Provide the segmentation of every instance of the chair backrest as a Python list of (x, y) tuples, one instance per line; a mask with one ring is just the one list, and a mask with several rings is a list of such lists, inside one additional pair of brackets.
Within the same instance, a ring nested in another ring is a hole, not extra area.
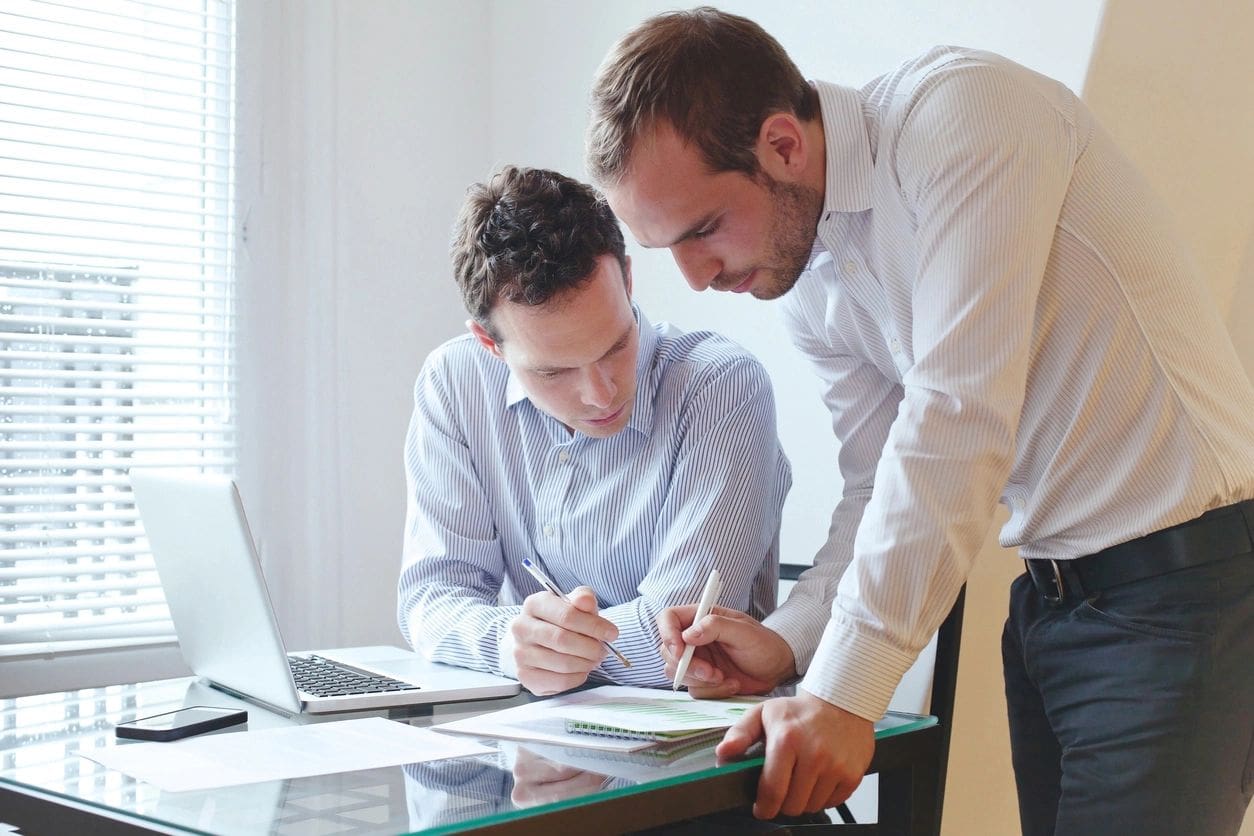
[(930, 713), (937, 717), (941, 736), (937, 794), (937, 823), (941, 820), (952, 730), (966, 589), (965, 585), (961, 588), (949, 614), (938, 630), (936, 656), (934, 667)]

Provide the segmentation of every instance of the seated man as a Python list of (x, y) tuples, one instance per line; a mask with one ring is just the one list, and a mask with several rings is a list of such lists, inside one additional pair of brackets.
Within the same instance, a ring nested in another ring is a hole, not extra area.
[[(595, 679), (638, 686), (668, 686), (655, 618), (664, 608), (696, 601), (712, 568), (724, 578), (719, 604), (761, 618), (775, 607), (780, 512), (792, 477), (777, 441), (772, 390), (765, 370), (751, 355), (719, 335), (651, 325), (630, 300), (632, 281), (621, 230), (606, 203), (592, 188), (550, 171), (507, 167), (486, 184), (472, 186), (455, 225), (452, 255), (455, 275), (471, 317), (468, 334), (439, 346), (426, 360), (415, 385), (415, 406), (406, 441), (408, 512), (398, 608), (400, 627), (412, 646), (429, 659), (516, 677), (535, 694), (556, 694)], [(522, 566), (525, 558), (540, 566), (570, 598), (569, 602), (545, 590)], [(627, 657), (627, 667), (606, 649), (606, 640)]]

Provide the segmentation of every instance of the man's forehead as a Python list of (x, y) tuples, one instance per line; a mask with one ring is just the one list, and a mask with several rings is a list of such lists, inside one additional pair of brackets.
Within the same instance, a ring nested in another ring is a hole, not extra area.
[(628, 338), (634, 325), (634, 318), (630, 317), (617, 321), (612, 329), (582, 327), (574, 318), (560, 319), (546, 324), (543, 319), (528, 320), (515, 330), (512, 337), (503, 343), (503, 350), (522, 365), (533, 370), (557, 370), (582, 367), (600, 360)]
[(617, 260), (611, 265), (603, 265), (591, 281), (556, 296), (538, 307), (503, 300), (493, 309), (494, 320), (501, 335), (500, 347), (513, 360), (532, 368), (565, 368), (582, 366), (595, 361), (611, 350), (634, 327), (635, 319)]
[(667, 247), (704, 220), (716, 207), (717, 175), (710, 172), (699, 149), (694, 145), (684, 142), (668, 123), (642, 135), (634, 145), (628, 166), (619, 182), (605, 189), (607, 199), (616, 214), (628, 227), (638, 243), (647, 248)]

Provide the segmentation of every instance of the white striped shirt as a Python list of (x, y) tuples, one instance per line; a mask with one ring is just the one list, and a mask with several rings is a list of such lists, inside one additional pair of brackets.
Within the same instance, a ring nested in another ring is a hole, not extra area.
[(761, 618), (775, 608), (780, 514), (791, 479), (789, 464), (779, 446), (770, 380), (759, 362), (729, 340), (704, 330), (685, 334), (664, 323), (654, 327), (637, 311), (640, 330), (637, 393), (629, 424), (609, 439), (569, 432), (558, 420), (534, 406), (507, 367), (467, 335), (447, 342), (428, 357), (415, 385), (415, 406), (405, 445), (408, 511), (398, 610), (401, 629), (414, 648), (432, 660), (508, 674), (511, 660), (500, 660), (498, 648), (525, 597), (541, 589), (522, 566), (523, 557), (539, 562), (564, 591), (582, 584), (595, 589), (602, 615), (620, 628), (615, 645), (633, 664), (626, 669), (610, 654), (594, 673), (601, 679), (639, 686), (669, 685), (660, 655), (656, 616), (666, 607), (696, 602), (712, 567), (725, 579), (719, 603)]
[(828, 541), (785, 605), (766, 620), (795, 650), (805, 689), (868, 719), (881, 716), (898, 681), (945, 616), (986, 534), (998, 500), (1012, 511), (999, 540), (1029, 558), (1071, 559), (1198, 516), (1207, 510), (1254, 496), (1254, 394), (1206, 288), (1198, 279), (1163, 207), (1078, 99), (1065, 86), (992, 54), (940, 47), (857, 90), (819, 84), (826, 149), (826, 187), (814, 260), (782, 305), (790, 333), (821, 378), (839, 442), (843, 487)]

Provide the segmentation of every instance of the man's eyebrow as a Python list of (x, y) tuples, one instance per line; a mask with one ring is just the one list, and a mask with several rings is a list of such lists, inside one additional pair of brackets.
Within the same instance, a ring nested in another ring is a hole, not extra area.
[(691, 238), (708, 226), (713, 222), (719, 213), (717, 209), (703, 216), (680, 235), (671, 242), (654, 247), (638, 242), (647, 249), (660, 248), (669, 248), (677, 245), (682, 242)]
[(630, 339), (631, 333), (637, 324), (633, 317), (633, 321), (610, 348), (598, 359), (603, 359), (608, 356), (623, 348)]

